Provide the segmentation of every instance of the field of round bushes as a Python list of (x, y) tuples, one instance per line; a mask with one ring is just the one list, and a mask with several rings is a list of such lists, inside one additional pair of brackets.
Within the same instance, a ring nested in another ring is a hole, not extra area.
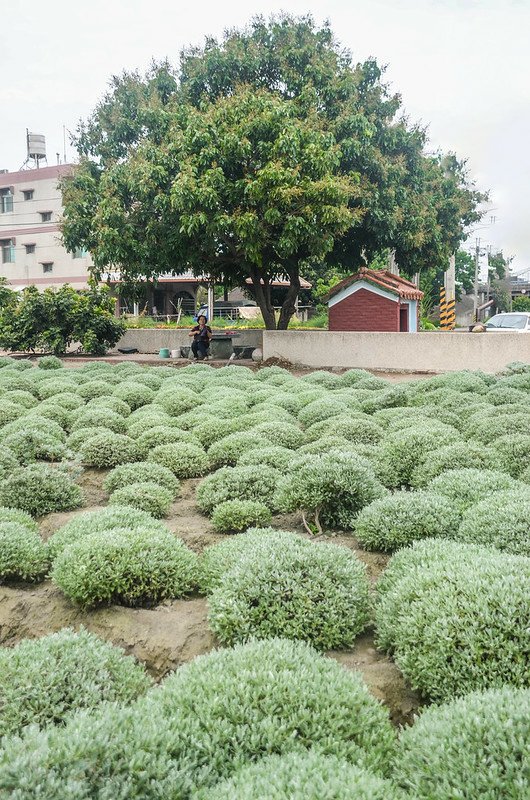
[[(177, 668), (157, 684), (141, 661), (80, 626), (0, 646), (0, 795), (21, 800), (109, 798), (195, 800), (407, 800), (520, 800), (530, 794), (530, 365), (512, 364), (499, 376), (467, 371), (392, 383), (362, 370), (306, 373), (300, 378), (277, 366), (216, 368), (203, 364), (179, 368), (91, 362), (70, 370), (52, 356), (33, 362), (2, 357), (0, 369), (0, 583), (23, 594), (45, 580), (68, 606), (88, 615), (110, 605), (149, 611), (177, 600), (202, 599), (217, 648)], [(401, 727), (390, 722), (389, 709), (372, 694), (358, 671), (344, 667), (327, 653), (353, 650), (361, 635), (371, 635), (379, 652), (395, 664), (422, 704), (413, 724)], [(185, 491), (214, 537), (194, 547), (171, 530), (169, 520)], [(107, 503), (87, 510), (83, 474), (97, 474)], [(54, 511), (65, 515), (46, 537), (43, 526)], [(366, 566), (373, 553), (384, 566), (375, 578)]]

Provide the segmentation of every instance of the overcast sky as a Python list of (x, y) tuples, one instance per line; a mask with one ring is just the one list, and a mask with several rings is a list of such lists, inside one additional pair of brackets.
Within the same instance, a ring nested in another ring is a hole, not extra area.
[[(79, 119), (87, 116), (105, 90), (110, 76), (126, 69), (145, 69), (152, 58), (176, 61), (182, 45), (202, 43), (205, 35), (219, 36), (226, 27), (242, 26), (256, 13), (267, 15), (284, 10), (297, 14), (312, 13), (318, 23), (328, 18), (340, 42), (351, 50), (356, 61), (372, 56), (387, 67), (387, 79), (400, 94), (409, 117), (429, 126), (431, 149), (452, 150), (466, 160), (479, 189), (490, 190), (495, 223), (489, 226), (489, 214), (473, 236), (514, 257), (515, 272), (530, 266), (530, 66), (530, 0), (307, 0), (245, 0), (203, 0), (199, 2), (172, 0), (29, 0), (0, 0), (0, 168), (18, 170), (25, 159), (25, 129), (46, 135), (49, 164), (56, 163), (56, 152), (63, 153), (63, 125), (73, 131)], [(72, 160), (76, 155), (67, 143), (67, 159)]]

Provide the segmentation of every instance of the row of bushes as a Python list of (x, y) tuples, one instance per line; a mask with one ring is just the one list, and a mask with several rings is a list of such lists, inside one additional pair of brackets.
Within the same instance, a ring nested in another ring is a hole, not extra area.
[[(200, 656), (165, 679), (160, 687), (152, 690), (143, 670), (117, 650), (87, 633), (63, 632), (34, 642), (25, 642), (11, 650), (0, 651), (2, 692), (6, 699), (0, 711), (0, 724), (5, 734), (23, 732), (22, 738), (7, 735), (0, 752), (0, 791), (21, 800), (45, 797), (107, 797), (230, 800), (338, 798), (452, 800), (519, 798), (526, 796), (529, 784), (525, 761), (530, 690), (507, 687), (468, 694), (451, 702), (426, 709), (415, 723), (396, 736), (381, 705), (368, 691), (359, 674), (346, 669), (303, 644), (274, 638)], [(50, 666), (54, 668), (52, 692), (45, 677)], [(30, 681), (34, 690), (31, 698), (24, 695), (23, 687)]]

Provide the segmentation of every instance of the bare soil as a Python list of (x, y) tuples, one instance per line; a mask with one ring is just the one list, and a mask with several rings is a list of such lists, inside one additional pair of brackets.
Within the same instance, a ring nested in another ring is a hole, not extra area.
[[(50, 581), (37, 585), (0, 586), (0, 644), (10, 646), (25, 638), (38, 637), (65, 627), (78, 628), (82, 626), (121, 647), (138, 658), (156, 679), (160, 679), (169, 672), (218, 645), (209, 629), (207, 621), (207, 601), (201, 597), (166, 602), (152, 609), (133, 609), (116, 605), (85, 612), (65, 598)], [(353, 649), (328, 653), (347, 668), (360, 671), (372, 693), (388, 707), (391, 718), (397, 724), (409, 724), (420, 705), (420, 699), (408, 686), (394, 662), (375, 648), (373, 631), (368, 631), (357, 640)], [(195, 502), (195, 489), (199, 480), (183, 481), (181, 496), (174, 503), (166, 520), (167, 526), (198, 554), (206, 547), (226, 537), (214, 531), (209, 520), (200, 513)], [(40, 521), (41, 534), (45, 540), (75, 515), (103, 507), (108, 499), (101, 485), (107, 472), (101, 470), (86, 470), (79, 480), (85, 499), (84, 507), (73, 512), (49, 514)], [(353, 536), (341, 534), (313, 538), (349, 547), (365, 562), (371, 581), (375, 582), (387, 563), (388, 556), (364, 551)], [(276, 515), (273, 523), (275, 527), (291, 530), (307, 536), (297, 515)]]

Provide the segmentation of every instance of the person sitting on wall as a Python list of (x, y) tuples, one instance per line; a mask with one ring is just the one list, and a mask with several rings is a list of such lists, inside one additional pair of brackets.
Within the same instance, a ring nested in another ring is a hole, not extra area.
[(203, 314), (198, 317), (198, 324), (191, 329), (189, 336), (193, 336), (193, 341), (191, 347), (193, 354), (195, 360), (204, 360), (208, 355), (210, 340), (212, 333), (211, 328), (206, 325), (207, 320)]

